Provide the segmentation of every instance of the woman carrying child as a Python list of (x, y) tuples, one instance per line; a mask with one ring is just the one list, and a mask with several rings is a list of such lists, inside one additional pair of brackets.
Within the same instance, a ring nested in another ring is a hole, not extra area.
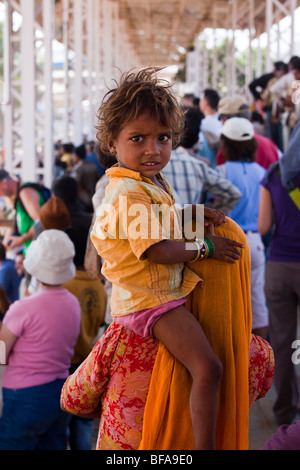
[[(169, 84), (163, 84), (157, 77), (157, 69), (149, 68), (136, 73), (125, 74), (117, 88), (108, 92), (99, 111), (98, 137), (102, 148), (116, 156), (118, 164), (107, 171), (110, 178), (105, 197), (101, 206), (91, 236), (99, 254), (104, 260), (102, 273), (112, 284), (111, 313), (115, 321), (145, 337), (153, 335), (187, 368), (192, 378), (190, 403), (195, 449), (214, 449), (215, 424), (219, 385), (222, 373), (222, 366), (208, 342), (199, 323), (185, 307), (186, 297), (202, 279), (184, 264), (211, 256), (233, 263), (240, 258), (241, 243), (225, 238), (215, 236), (211, 226), (208, 230), (209, 238), (204, 240), (196, 239), (187, 244), (182, 235), (182, 228), (179, 224), (181, 218), (175, 208), (172, 191), (167, 182), (160, 173), (170, 159), (172, 147), (178, 143), (183, 127), (183, 117), (176, 100), (171, 93)], [(224, 222), (225, 218), (219, 212), (205, 210), (205, 217), (211, 225)], [(158, 227), (153, 237), (153, 227)], [(161, 212), (156, 208), (164, 208)]]

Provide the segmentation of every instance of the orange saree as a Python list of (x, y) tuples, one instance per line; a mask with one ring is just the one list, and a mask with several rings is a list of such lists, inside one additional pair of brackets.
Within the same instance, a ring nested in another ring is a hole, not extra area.
[[(226, 223), (214, 228), (216, 234), (239, 241), (245, 245), (240, 260), (234, 264), (212, 259), (197, 262), (189, 265), (203, 280), (188, 297), (186, 306), (199, 321), (214, 351), (223, 364), (223, 374), (220, 387), (216, 428), (216, 449), (221, 450), (248, 450), (249, 388), (248, 382), (249, 362), (249, 352), (251, 333), (250, 265), (250, 253), (245, 234), (236, 223), (227, 217)], [(188, 372), (160, 343), (153, 371), (145, 409), (142, 440), (138, 449), (157, 450), (193, 450), (193, 435), (190, 416), (189, 401), (191, 380)]]

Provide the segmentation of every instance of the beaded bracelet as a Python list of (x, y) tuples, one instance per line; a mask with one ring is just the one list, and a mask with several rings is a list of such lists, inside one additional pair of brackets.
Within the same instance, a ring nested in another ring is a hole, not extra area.
[(205, 237), (204, 240), (208, 248), (208, 251), (207, 258), (210, 258), (214, 256), (215, 252), (215, 246), (213, 242), (210, 238)]
[(202, 260), (206, 258), (208, 250), (207, 249), (207, 245), (202, 241), (198, 239), (193, 240), (193, 242), (196, 245), (197, 249), (197, 254), (195, 258), (191, 261), (191, 263), (196, 262), (199, 258)]

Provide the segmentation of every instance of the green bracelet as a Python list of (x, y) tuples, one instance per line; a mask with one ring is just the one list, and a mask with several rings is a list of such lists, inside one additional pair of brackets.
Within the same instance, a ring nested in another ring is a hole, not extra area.
[(208, 248), (208, 253), (207, 258), (210, 258), (214, 256), (215, 252), (215, 246), (213, 242), (210, 238), (205, 237), (204, 241), (206, 244)]
[(209, 256), (210, 258), (214, 256), (215, 252), (215, 246), (213, 242), (210, 238), (207, 238), (205, 239), (208, 245), (209, 249)]

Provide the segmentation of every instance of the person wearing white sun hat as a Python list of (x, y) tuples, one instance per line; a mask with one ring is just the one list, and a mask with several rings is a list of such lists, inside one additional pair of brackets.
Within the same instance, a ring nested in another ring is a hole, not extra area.
[(73, 260), (75, 253), (74, 245), (63, 230), (44, 230), (29, 246), (24, 263), (25, 269), (38, 280), (39, 289), (36, 293), (12, 304), (4, 317), (0, 332), (0, 340), (5, 343), (7, 362), (3, 378), (3, 409), (0, 421), (0, 450), (65, 450), (68, 417), (60, 408), (60, 393), (62, 385), (69, 374), (69, 369), (80, 327), (81, 311), (78, 299), (61, 285), (75, 276), (75, 266)]
[(258, 216), (260, 189), (260, 184), (266, 172), (264, 168), (256, 162), (256, 154), (258, 145), (255, 137), (254, 126), (248, 119), (241, 117), (232, 117), (226, 121), (221, 129), (221, 149), (225, 157), (225, 163), (217, 167), (218, 171), (241, 191), (241, 198), (233, 209), (228, 215), (244, 230), (249, 244), (251, 255), (251, 293), (252, 315), (252, 332), (266, 339), (267, 339), (269, 321), (264, 290), (265, 272), (266, 259), (264, 245), (260, 234), (258, 231)]

